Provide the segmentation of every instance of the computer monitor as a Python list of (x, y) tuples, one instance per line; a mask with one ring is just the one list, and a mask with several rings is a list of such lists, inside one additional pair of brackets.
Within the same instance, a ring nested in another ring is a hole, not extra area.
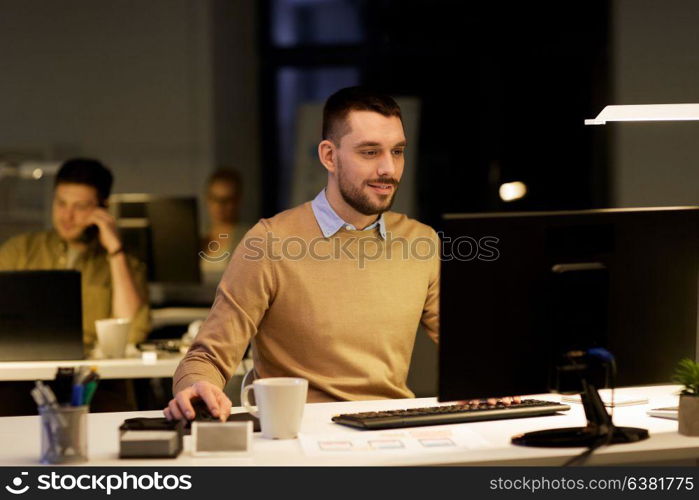
[(443, 254), (441, 273), (439, 371), (439, 399), (445, 401), (580, 390), (580, 384), (571, 386), (561, 362), (565, 353), (603, 346), (616, 357), (616, 386), (670, 382), (675, 365), (683, 357), (697, 358), (697, 294), (699, 247), (699, 207), (680, 208), (625, 209), (535, 213), (462, 214), (444, 215)]
[(170, 197), (145, 194), (117, 194), (110, 197), (110, 210), (116, 219), (125, 249), (147, 264), (149, 282), (188, 284), (200, 282), (199, 254), (200, 246), (200, 237), (198, 227), (197, 199), (193, 197)]
[(84, 358), (81, 286), (80, 272), (75, 271), (6, 271), (0, 272), (0, 361), (76, 360)]

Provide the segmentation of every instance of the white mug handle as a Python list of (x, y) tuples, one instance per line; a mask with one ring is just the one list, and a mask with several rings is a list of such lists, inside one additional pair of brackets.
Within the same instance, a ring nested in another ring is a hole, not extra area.
[(256, 378), (254, 371), (254, 367), (247, 371), (243, 377), (240, 388), (240, 400), (242, 405), (243, 395), (244, 388), (253, 383)]
[(255, 388), (252, 384), (244, 387), (241, 393), (241, 401), (247, 411), (252, 415), (259, 418), (259, 411), (254, 410), (254, 407), (250, 403), (248, 397), (249, 391)]

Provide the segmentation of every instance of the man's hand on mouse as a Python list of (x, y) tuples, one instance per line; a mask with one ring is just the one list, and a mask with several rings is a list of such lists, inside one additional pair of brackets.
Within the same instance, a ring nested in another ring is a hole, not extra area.
[(193, 420), (196, 416), (192, 403), (192, 399), (199, 397), (206, 404), (212, 416), (218, 418), (222, 421), (226, 421), (230, 413), (232, 405), (231, 401), (220, 388), (209, 382), (205, 381), (199, 381), (189, 387), (179, 391), (164, 410), (165, 417), (170, 420)]

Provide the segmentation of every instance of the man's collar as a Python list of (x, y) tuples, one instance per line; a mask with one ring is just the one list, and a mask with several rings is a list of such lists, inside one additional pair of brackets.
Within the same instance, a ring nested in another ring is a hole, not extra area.
[[(357, 230), (354, 226), (344, 221), (333, 209), (329, 203), (325, 194), (325, 190), (323, 188), (311, 203), (312, 210), (324, 236), (327, 238), (332, 236), (343, 227), (352, 230)], [(370, 230), (378, 226), (380, 235), (384, 240), (386, 237), (386, 228), (384, 216), (382, 213), (377, 220), (364, 230)]]
[(51, 251), (57, 253), (64, 253), (67, 249), (67, 243), (61, 239), (56, 230), (52, 228), (48, 232), (48, 243), (51, 247)]
[[(57, 251), (59, 253), (67, 252), (68, 248), (68, 243), (62, 239), (56, 230), (53, 228), (49, 230), (49, 244), (53, 246), (53, 251)], [(99, 242), (98, 236), (88, 241), (84, 252), (87, 255), (96, 255), (105, 252)]]

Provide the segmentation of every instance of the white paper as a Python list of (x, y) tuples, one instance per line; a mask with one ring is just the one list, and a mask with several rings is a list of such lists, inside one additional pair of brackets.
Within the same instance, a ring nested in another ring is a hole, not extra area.
[(299, 434), (299, 438), (302, 449), (307, 456), (353, 455), (360, 454), (390, 454), (414, 452), (443, 452), (458, 449), (474, 449), (485, 448), (489, 446), (489, 442), (477, 433), (468, 429), (439, 427), (441, 428), (426, 427), (395, 430), (373, 431), (363, 431), (359, 433), (327, 434), (323, 435), (311, 434)]
[[(614, 391), (614, 399), (612, 396), (612, 391), (609, 389), (602, 389), (598, 391), (603, 402), (606, 407), (615, 407), (646, 404), (650, 401), (646, 394), (627, 392)], [(580, 394), (574, 395), (564, 395), (560, 398), (562, 403), (581, 403)], [(612, 398), (614, 403), (612, 405)]]

